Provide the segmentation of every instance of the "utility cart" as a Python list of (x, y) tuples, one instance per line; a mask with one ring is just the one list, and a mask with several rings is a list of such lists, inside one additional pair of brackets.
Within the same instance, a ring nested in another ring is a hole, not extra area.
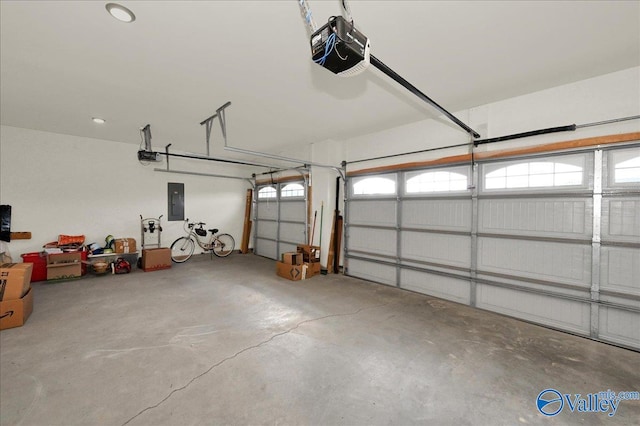
[(144, 218), (140, 214), (141, 226), (141, 239), (142, 249), (155, 248), (161, 248), (161, 234), (162, 232), (161, 219), (164, 215), (161, 215), (157, 218)]

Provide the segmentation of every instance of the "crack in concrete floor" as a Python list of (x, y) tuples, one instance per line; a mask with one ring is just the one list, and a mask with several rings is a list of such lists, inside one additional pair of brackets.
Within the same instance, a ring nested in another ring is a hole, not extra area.
[(209, 367), (208, 369), (194, 377), (184, 385), (173, 390), (157, 403), (147, 407), (142, 410), (121, 425), (125, 426), (146, 412), (157, 408), (173, 396), (173, 394), (186, 389), (193, 383), (200, 378), (206, 375), (221, 365), (252, 349), (256, 349), (271, 342), (276, 338), (290, 333), (305, 324), (335, 317), (354, 316), (365, 310), (382, 307), (388, 305), (388, 303), (361, 308), (353, 312), (333, 314), (301, 321), (294, 326), (282, 332), (273, 335), (267, 339), (243, 349), (230, 356), (225, 358)]

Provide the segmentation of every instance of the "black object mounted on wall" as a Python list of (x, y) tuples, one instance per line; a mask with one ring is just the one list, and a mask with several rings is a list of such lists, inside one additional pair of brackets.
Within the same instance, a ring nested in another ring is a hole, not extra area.
[(0, 240), (7, 242), (10, 242), (11, 238), (11, 205), (0, 205)]

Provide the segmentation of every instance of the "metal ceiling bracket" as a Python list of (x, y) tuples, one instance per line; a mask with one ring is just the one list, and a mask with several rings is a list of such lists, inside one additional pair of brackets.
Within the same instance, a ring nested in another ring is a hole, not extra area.
[(151, 139), (150, 124), (147, 124), (141, 131), (143, 135), (145, 147), (145, 151), (151, 152), (152, 150)]
[(231, 102), (229, 101), (216, 110), (216, 113), (201, 122), (200, 121), (200, 125), (205, 125), (206, 133), (206, 152), (208, 157), (210, 154), (210, 139), (213, 121), (218, 116), (220, 123), (226, 147), (226, 122), (224, 116), (224, 109), (231, 105)]
[(350, 7), (347, 0), (340, 0), (341, 12), (343, 17), (348, 21), (353, 22), (353, 19), (351, 13)]
[(226, 122), (225, 109), (231, 105), (230, 100), (217, 109), (215, 114), (204, 120), (199, 124), (206, 125), (206, 131), (207, 153), (209, 152), (209, 146), (211, 131), (211, 127), (213, 120), (217, 117), (219, 120), (224, 141), (224, 149), (230, 151), (248, 155), (253, 155), (282, 161), (305, 165), (305, 166), (310, 165), (324, 168), (337, 169), (336, 166), (310, 162), (292, 158), (261, 152), (232, 147), (228, 146), (226, 127)]
[(311, 33), (315, 32), (317, 30), (317, 26), (313, 18), (311, 10), (306, 0), (298, 0), (301, 14)]
[(169, 152), (169, 148), (172, 144), (171, 143), (167, 145), (166, 144), (165, 148), (166, 164), (166, 168), (168, 172), (170, 170), (169, 163), (169, 156), (170, 158)]

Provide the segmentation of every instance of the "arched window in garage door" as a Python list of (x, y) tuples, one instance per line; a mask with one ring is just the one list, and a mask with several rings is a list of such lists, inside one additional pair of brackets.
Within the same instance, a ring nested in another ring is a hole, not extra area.
[(262, 187), (258, 192), (258, 199), (262, 199), (275, 198), (277, 197), (277, 192), (274, 186), (266, 186), (266, 187)]
[(351, 187), (352, 189), (352, 195), (357, 196), (380, 195), (388, 195), (397, 193), (397, 179), (396, 175), (389, 175), (391, 176), (380, 177), (376, 176), (370, 177), (355, 178)]
[(300, 197), (304, 197), (305, 193), (303, 184), (297, 183), (290, 183), (285, 185), (281, 189), (281, 197), (284, 198)]
[(422, 194), (446, 192), (450, 192), (467, 191), (469, 184), (469, 167), (458, 167), (460, 168), (439, 170), (425, 171), (407, 172), (405, 179), (405, 194)]

